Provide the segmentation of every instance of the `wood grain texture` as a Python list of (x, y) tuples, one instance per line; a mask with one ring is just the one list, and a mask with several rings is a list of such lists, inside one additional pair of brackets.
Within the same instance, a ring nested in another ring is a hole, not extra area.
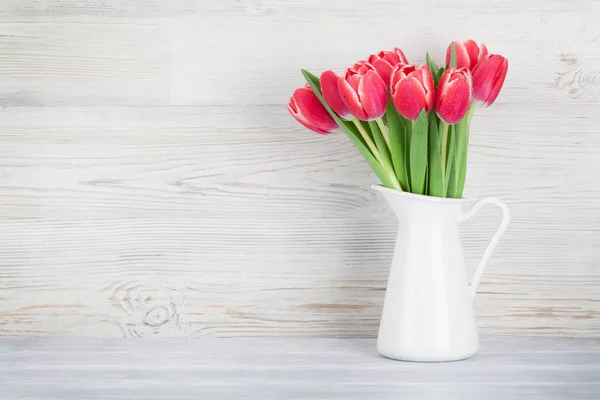
[(113, 21), (102, 23), (86, 23), (83, 19), (80, 23), (30, 22), (11, 22), (2, 24), (0, 31), (0, 71), (4, 77), (0, 84), (0, 106), (93, 105), (100, 104), (115, 105), (148, 105), (169, 103), (169, 89), (168, 42), (164, 40), (159, 27), (153, 24), (123, 24)]
[(134, 399), (189, 399), (208, 398), (231, 399), (365, 399), (448, 399), (483, 398), (495, 400), (510, 398), (534, 400), (597, 399), (600, 394), (600, 341), (576, 339), (487, 340), (482, 342), (482, 351), (472, 359), (450, 363), (407, 363), (384, 359), (375, 352), (375, 340), (353, 339), (239, 339), (224, 339), (131, 341), (99, 340), (58, 340), (4, 339), (0, 341), (0, 388), (4, 399), (38, 399), (42, 400), (101, 399), (129, 400)]
[[(332, 0), (238, 1), (3, 1), (0, 6), (0, 236), (0, 336), (104, 337), (287, 336), (373, 337), (376, 333), (395, 233), (394, 215), (369, 185), (377, 181), (357, 152), (341, 134), (324, 137), (308, 133), (291, 119), (284, 108), (292, 90), (303, 83), (297, 69), (340, 68), (376, 49), (402, 45), (411, 60), (420, 61), (424, 48), (441, 56), (449, 39), (476, 37), (511, 60), (504, 91), (493, 106), (475, 115), (466, 196), (498, 195), (508, 202), (514, 220), (485, 273), (475, 305), (483, 336), (600, 336), (600, 139), (600, 25), (596, 24), (600, 3), (587, 1), (494, 1), (424, 2), (406, 7), (395, 1)], [(464, 226), (465, 256), (473, 268), (499, 221), (496, 210), (487, 210)], [(398, 20), (412, 24), (398, 29)]]

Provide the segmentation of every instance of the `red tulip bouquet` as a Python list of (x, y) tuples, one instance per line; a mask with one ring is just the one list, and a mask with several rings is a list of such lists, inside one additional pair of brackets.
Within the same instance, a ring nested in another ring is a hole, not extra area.
[(325, 71), (318, 77), (305, 70), (301, 70), (308, 84), (296, 90), (290, 100), (288, 110), (302, 125), (320, 134), (328, 134), (340, 130), (344, 132), (365, 158), (384, 186), (397, 190), (438, 197), (461, 198), (465, 184), (470, 121), (475, 110), (491, 105), (499, 94), (507, 72), (508, 62), (502, 55), (489, 54), (486, 47), (470, 40), (463, 43), (454, 42), (448, 47), (445, 65), (440, 67), (426, 54), (427, 65), (418, 66), (409, 64), (402, 50), (382, 51), (354, 64), (341, 77), (332, 71)]

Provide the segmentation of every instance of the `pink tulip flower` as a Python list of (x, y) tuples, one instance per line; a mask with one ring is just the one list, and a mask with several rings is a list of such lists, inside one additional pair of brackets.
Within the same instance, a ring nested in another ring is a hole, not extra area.
[(337, 124), (315, 94), (312, 89), (304, 87), (296, 89), (290, 100), (287, 108), (291, 115), (299, 122), (307, 128), (319, 134), (328, 134), (333, 132), (338, 127)]
[(479, 62), (472, 71), (473, 79), (473, 98), (479, 103), (486, 107), (492, 104), (498, 96), (503, 85), (507, 72), (508, 66), (508, 62), (506, 58), (500, 55), (492, 54)]
[(414, 65), (398, 65), (392, 72), (390, 85), (391, 97), (394, 105), (400, 115), (410, 120), (416, 120), (420, 112), (424, 109), (428, 112), (432, 109), (435, 97), (434, 84), (431, 72), (427, 66), (423, 65), (418, 67)]
[(387, 90), (384, 82), (372, 65), (364, 61), (360, 61), (347, 70), (344, 77), (338, 79), (338, 89), (343, 103), (353, 116), (360, 120), (375, 120), (383, 116), (386, 110), (387, 104)]
[(401, 49), (395, 48), (390, 51), (381, 51), (378, 53), (369, 56), (368, 61), (377, 71), (383, 80), (385, 84), (389, 86), (391, 74), (392, 70), (399, 64), (408, 64), (406, 57)]
[(469, 108), (471, 101), (472, 81), (471, 74), (467, 68), (451, 68), (446, 70), (442, 76), (436, 90), (435, 111), (442, 121), (448, 124), (456, 124), (465, 116)]
[[(478, 45), (474, 40), (468, 40), (464, 42), (454, 42), (456, 50), (456, 68), (467, 68), (472, 70), (478, 62), (485, 58), (488, 54), (488, 50), (484, 44)], [(452, 43), (448, 47), (446, 54), (446, 65), (450, 66)]]
[(343, 119), (354, 119), (348, 108), (345, 105), (338, 89), (338, 82), (340, 78), (336, 73), (330, 70), (327, 70), (322, 73), (320, 77), (321, 90), (325, 100), (335, 113)]

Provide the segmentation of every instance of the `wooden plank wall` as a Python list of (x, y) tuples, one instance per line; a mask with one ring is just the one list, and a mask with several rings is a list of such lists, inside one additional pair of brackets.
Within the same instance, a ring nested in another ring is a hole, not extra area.
[[(274, 335), (372, 337), (376, 334), (396, 227), (393, 215), (381, 197), (368, 187), (377, 180), (343, 135), (321, 137), (307, 132), (290, 118), (284, 108), (293, 89), (303, 84), (298, 68), (339, 70), (376, 50), (401, 46), (412, 62), (423, 62), (425, 49), (441, 59), (449, 40), (475, 38), (509, 58), (510, 69), (503, 92), (493, 107), (474, 117), (467, 197), (497, 195), (508, 201), (514, 220), (485, 273), (475, 305), (483, 336), (600, 336), (600, 2), (589, 0), (459, 0), (455, 1), (337, 0), (1, 0), (0, 9), (0, 336), (169, 337)], [(499, 221), (497, 210), (487, 210), (464, 227), (465, 252), (471, 271)]]

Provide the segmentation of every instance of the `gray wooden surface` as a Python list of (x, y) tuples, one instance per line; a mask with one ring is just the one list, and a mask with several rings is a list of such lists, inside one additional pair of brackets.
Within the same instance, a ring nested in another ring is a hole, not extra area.
[(384, 359), (376, 353), (374, 339), (277, 339), (243, 338), (229, 339), (206, 338), (202, 339), (155, 339), (150, 341), (11, 339), (0, 340), (0, 392), (3, 400), (15, 399), (64, 400), (77, 399), (146, 400), (185, 399), (308, 399), (313, 400), (372, 399), (481, 399), (500, 400), (513, 399), (552, 400), (600, 398), (600, 340), (566, 339), (508, 339), (483, 341), (481, 353), (466, 361), (438, 364), (407, 363)]
[[(374, 51), (400, 46), (412, 62), (423, 62), (426, 49), (440, 62), (449, 40), (475, 38), (508, 57), (510, 67), (504, 90), (493, 107), (474, 116), (466, 196), (496, 195), (508, 201), (513, 221), (484, 275), (475, 307), (483, 336), (600, 337), (600, 8), (600, 1), (584, 0), (399, 0), (1, 0), (0, 5), (0, 336), (75, 337), (172, 337), (269, 335), (371, 337), (376, 334), (395, 234), (394, 217), (380, 196), (368, 188), (377, 179), (344, 136), (319, 137), (305, 130), (286, 113), (285, 106), (294, 88), (302, 85), (301, 66), (317, 72), (330, 67), (339, 70)], [(464, 245), (469, 268), (474, 268), (500, 217), (490, 208), (464, 226)]]

